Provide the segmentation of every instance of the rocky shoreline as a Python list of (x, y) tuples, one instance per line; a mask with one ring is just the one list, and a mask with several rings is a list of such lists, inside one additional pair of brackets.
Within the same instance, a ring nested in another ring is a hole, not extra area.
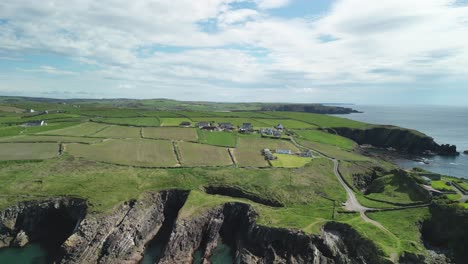
[(179, 217), (178, 214), (188, 195), (188, 191), (171, 190), (143, 195), (142, 199), (129, 201), (118, 206), (110, 212), (102, 214), (87, 213), (87, 206), (84, 200), (66, 197), (21, 203), (0, 212), (0, 247), (23, 246), (30, 242), (39, 242), (46, 239), (47, 232), (51, 232), (51, 228), (44, 228), (48, 223), (63, 224), (58, 235), (60, 252), (55, 258), (57, 263), (140, 263), (148, 244), (155, 239), (160, 240), (164, 246), (161, 254), (154, 263), (192, 263), (194, 254), (197, 250), (202, 252), (203, 263), (208, 263), (213, 251), (221, 241), (232, 247), (235, 252), (235, 263), (390, 263), (370, 240), (365, 239), (347, 224), (332, 222), (326, 223), (319, 235), (309, 235), (300, 231), (260, 226), (255, 221), (257, 214), (249, 205), (241, 203), (228, 203), (186, 218)]

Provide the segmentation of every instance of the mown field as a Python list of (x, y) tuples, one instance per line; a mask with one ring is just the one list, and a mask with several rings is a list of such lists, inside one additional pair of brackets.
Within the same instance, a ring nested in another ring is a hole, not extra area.
[(52, 158), (58, 156), (59, 149), (59, 145), (55, 143), (0, 143), (0, 160), (38, 160)]
[(197, 130), (198, 134), (198, 139), (200, 143), (219, 146), (232, 147), (236, 147), (237, 143), (237, 133), (235, 132), (225, 132), (213, 131)]
[(163, 139), (173, 140), (196, 141), (198, 140), (198, 136), (195, 128), (189, 128), (169, 127), (161, 127), (157, 128), (142, 128), (142, 134), (144, 138)]
[(177, 162), (172, 145), (171, 141), (159, 140), (131, 139), (125, 140), (109, 140), (99, 143), (90, 145), (84, 144), (67, 144), (65, 150), (71, 155), (75, 157), (81, 157), (85, 159), (123, 165), (149, 167), (172, 167), (177, 165)]
[(128, 138), (140, 138), (141, 136), (141, 129), (143, 128), (136, 127), (118, 126), (110, 125), (112, 126), (108, 126), (101, 130), (91, 135), (92, 137), (111, 138), (115, 138), (119, 139), (119, 138), (123, 139)]
[(88, 122), (89, 123), (84, 123), (74, 126), (61, 129), (44, 132), (40, 133), (41, 134), (57, 135), (68, 136), (91, 136), (104, 129), (108, 127), (110, 125), (96, 123)]
[(180, 152), (181, 165), (186, 166), (227, 166), (233, 164), (229, 154), (227, 148), (214, 146), (195, 143), (187, 142), (179, 142), (177, 145)]

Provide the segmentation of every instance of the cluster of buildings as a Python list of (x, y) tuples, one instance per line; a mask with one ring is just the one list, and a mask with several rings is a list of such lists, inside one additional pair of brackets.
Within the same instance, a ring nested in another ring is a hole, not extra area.
[(273, 152), (273, 151), (267, 148), (266, 148), (262, 150), (262, 154), (265, 158), (267, 160), (275, 160), (278, 158), (273, 154), (277, 154), (296, 155), (302, 157), (308, 157), (312, 158), (314, 156), (313, 155), (312, 151), (308, 150), (303, 152), (294, 153), (290, 150), (284, 149), (278, 149)]

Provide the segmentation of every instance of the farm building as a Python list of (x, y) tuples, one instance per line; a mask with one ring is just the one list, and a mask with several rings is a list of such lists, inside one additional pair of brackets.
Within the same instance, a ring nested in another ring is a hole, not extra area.
[(309, 150), (302, 152), (299, 154), (299, 156), (304, 157), (313, 157), (313, 152)]
[(191, 125), (191, 123), (186, 121), (182, 122), (180, 124), (181, 127), (190, 127)]
[(287, 154), (291, 155), (292, 153), (292, 151), (290, 150), (281, 149), (277, 149), (275, 152), (275, 153), (280, 154)]
[(206, 127), (210, 127), (211, 125), (211, 123), (210, 122), (202, 121), (203, 122), (198, 122), (197, 126), (200, 128)]
[(275, 128), (279, 130), (284, 130), (284, 126), (282, 124), (278, 124)]
[(234, 126), (230, 123), (219, 123), (219, 128), (223, 130), (233, 130), (234, 128)]
[(243, 123), (239, 130), (239, 132), (244, 133), (248, 132), (252, 132), (253, 131), (253, 127), (252, 123)]
[(43, 126), (48, 124), (44, 123), (46, 122), (42, 120), (40, 121), (31, 121), (26, 123), (25, 126), (31, 127), (36, 126)]
[(36, 111), (33, 109), (27, 109), (27, 112), (29, 113), (33, 113)]
[(263, 148), (262, 153), (265, 157), (266, 160), (275, 160), (278, 158), (276, 157), (275, 157), (269, 149), (264, 149)]

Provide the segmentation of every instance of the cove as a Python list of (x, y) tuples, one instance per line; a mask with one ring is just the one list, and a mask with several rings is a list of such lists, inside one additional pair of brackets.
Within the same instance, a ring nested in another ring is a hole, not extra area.
[[(234, 263), (234, 259), (233, 252), (232, 248), (226, 244), (220, 242), (214, 250), (210, 259), (211, 263), (214, 264), (229, 264)], [(197, 250), (194, 255), (194, 259), (193, 264), (201, 264), (202, 262), (203, 253), (202, 250)]]

